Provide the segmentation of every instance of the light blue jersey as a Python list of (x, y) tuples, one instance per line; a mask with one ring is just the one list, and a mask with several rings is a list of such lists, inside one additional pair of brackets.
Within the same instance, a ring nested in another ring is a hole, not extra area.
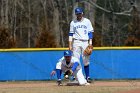
[(69, 69), (71, 69), (74, 63), (77, 62), (79, 63), (78, 67), (75, 69), (77, 70), (81, 69), (81, 65), (79, 59), (75, 57), (73, 57), (72, 56), (71, 61), (67, 66), (66, 61), (64, 57), (63, 57), (60, 59), (59, 60), (56, 66), (56, 69), (60, 69), (64, 72), (68, 70)]
[(73, 20), (70, 24), (70, 32), (68, 33), (73, 33), (73, 38), (76, 39), (85, 40), (89, 40), (89, 38), (88, 33), (93, 32), (94, 32), (94, 30), (91, 23), (89, 19), (83, 17), (81, 21)]

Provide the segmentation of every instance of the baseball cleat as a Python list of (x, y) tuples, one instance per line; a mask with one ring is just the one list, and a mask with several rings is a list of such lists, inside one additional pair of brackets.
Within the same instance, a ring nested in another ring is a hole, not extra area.
[(63, 85), (61, 80), (59, 80), (57, 81), (58, 85), (58, 86), (62, 86)]
[(86, 86), (90, 85), (90, 83), (86, 83), (84, 84), (80, 84), (80, 86)]
[(89, 77), (86, 79), (88, 83), (91, 83), (92, 81), (93, 80)]
[(90, 84), (91, 83), (86, 83), (85, 86), (89, 86)]

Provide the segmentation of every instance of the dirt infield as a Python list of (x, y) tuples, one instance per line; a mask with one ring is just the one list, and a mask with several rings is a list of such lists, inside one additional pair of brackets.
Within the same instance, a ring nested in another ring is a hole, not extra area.
[(121, 93), (140, 93), (140, 89), (135, 89), (131, 90), (120, 92)]
[(0, 82), (0, 93), (140, 93), (140, 82), (138, 81), (97, 81), (93, 83), (92, 82), (90, 86), (57, 86), (56, 82), (54, 81), (26, 81), (22, 82)]

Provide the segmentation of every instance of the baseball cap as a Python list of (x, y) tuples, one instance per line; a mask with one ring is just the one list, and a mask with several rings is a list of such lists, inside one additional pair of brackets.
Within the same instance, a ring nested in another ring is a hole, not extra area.
[(77, 7), (75, 10), (75, 14), (78, 14), (83, 13), (83, 9), (81, 7)]
[(64, 51), (64, 56), (72, 56), (72, 51), (68, 50)]

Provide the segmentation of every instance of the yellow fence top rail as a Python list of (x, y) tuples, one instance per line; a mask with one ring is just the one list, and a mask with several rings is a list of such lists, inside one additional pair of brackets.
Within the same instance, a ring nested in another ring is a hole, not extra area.
[[(59, 51), (68, 50), (68, 48), (13, 48), (9, 49), (0, 49), (0, 52), (11, 52), (18, 51), (16, 52), (21, 51)], [(93, 50), (140, 50), (140, 46), (136, 47), (94, 47)]]

